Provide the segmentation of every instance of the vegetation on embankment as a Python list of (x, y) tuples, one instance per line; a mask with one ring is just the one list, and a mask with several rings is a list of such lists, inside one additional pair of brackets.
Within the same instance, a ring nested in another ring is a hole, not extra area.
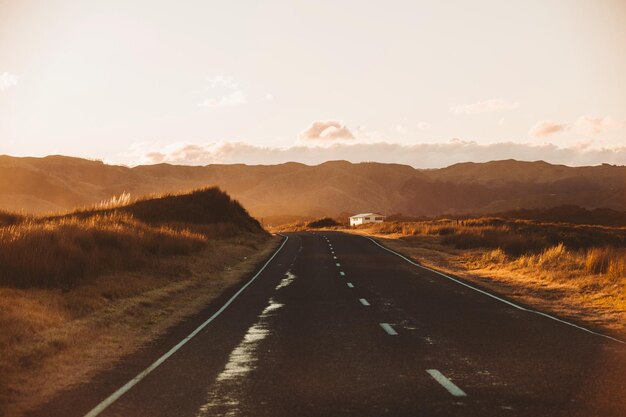
[(558, 223), (546, 223), (515, 219), (489, 218), (450, 220), (443, 219), (412, 222), (394, 222), (366, 225), (353, 230), (358, 233), (374, 235), (383, 238), (385, 243), (410, 255), (425, 265), (438, 268), (478, 282), (494, 290), (543, 308), (622, 331), (626, 328), (626, 228)]
[(167, 256), (188, 254), (203, 249), (210, 238), (231, 237), (242, 233), (265, 234), (258, 222), (250, 217), (242, 206), (216, 187), (194, 191), (188, 194), (168, 195), (138, 201), (118, 207), (77, 211), (70, 214), (44, 217), (25, 217), (7, 214), (0, 216), (0, 287), (28, 288), (32, 287), (68, 289), (102, 274), (126, 270), (142, 266), (154, 259)]
[(330, 228), (340, 226), (341, 224), (334, 219), (332, 218), (326, 217), (320, 219), (309, 222), (306, 226), (309, 228)]
[(341, 220), (330, 217), (325, 217), (314, 220), (308, 221), (297, 221), (268, 227), (268, 230), (274, 233), (304, 231), (314, 229), (318, 230), (320, 229), (331, 230), (344, 228), (348, 224), (342, 224)]
[(76, 383), (84, 382), (98, 370), (110, 366), (119, 358), (158, 336), (185, 317), (195, 313), (217, 296), (251, 272), (276, 246), (278, 239), (270, 237), (240, 205), (218, 189), (203, 189), (187, 194), (162, 196), (102, 209), (85, 210), (57, 216), (37, 217), (4, 214), (0, 216), (0, 367), (0, 415), (17, 415), (49, 398), (57, 391)]

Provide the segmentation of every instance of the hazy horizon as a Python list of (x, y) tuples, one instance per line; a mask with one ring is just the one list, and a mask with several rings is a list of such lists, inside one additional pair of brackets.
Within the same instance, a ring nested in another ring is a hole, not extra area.
[(207, 4), (199, 1), (176, 4), (166, 1), (117, 1), (101, 4), (64, 0), (42, 3), (28, 1), (0, 2), (0, 153), (20, 156), (69, 155), (128, 165), (165, 162), (189, 165), (217, 163), (273, 164), (291, 161), (313, 164), (336, 159), (401, 163), (421, 168), (435, 168), (466, 161), (479, 162), (504, 159), (537, 160), (567, 165), (626, 164), (626, 50), (621, 46), (626, 36), (626, 2), (612, 0), (500, 2), (496, 0), (423, 2), (398, 2), (391, 5), (344, 2), (283, 2)]
[[(626, 164), (614, 163), (602, 161), (595, 163), (592, 161), (586, 163), (583, 161), (577, 164), (553, 162), (546, 161), (540, 157), (536, 159), (520, 159), (505, 157), (497, 159), (473, 160), (465, 160), (451, 161), (450, 163), (437, 165), (428, 164), (429, 160), (422, 166), (406, 162), (390, 162), (374, 160), (361, 160), (357, 158), (351, 158), (348, 151), (345, 158), (313, 159), (309, 161), (285, 160), (278, 158), (273, 163), (271, 158), (260, 159), (245, 161), (234, 161), (198, 163), (180, 163), (173, 161), (152, 161), (131, 164), (120, 162), (108, 161), (95, 157), (88, 157), (72, 155), (57, 154), (53, 154), (38, 156), (0, 154), (0, 157), (19, 158), (38, 158), (59, 157), (81, 159), (87, 161), (100, 162), (112, 166), (120, 166), (128, 168), (164, 164), (168, 164), (174, 166), (181, 166), (198, 167), (214, 165), (235, 165), (258, 166), (267, 166), (282, 165), (292, 163), (296, 163), (311, 166), (318, 166), (326, 163), (339, 162), (347, 162), (353, 164), (367, 163), (388, 164), (406, 165), (418, 170), (440, 169), (449, 167), (456, 164), (471, 163), (481, 164), (510, 161), (534, 163), (539, 162), (544, 162), (553, 165), (558, 165), (570, 167), (581, 167), (605, 165), (610, 165), (620, 167), (626, 166)], [(606, 155), (608, 154), (599, 152), (597, 155)]]

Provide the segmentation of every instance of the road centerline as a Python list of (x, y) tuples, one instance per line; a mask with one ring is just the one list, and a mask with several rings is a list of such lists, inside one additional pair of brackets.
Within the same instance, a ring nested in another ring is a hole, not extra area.
[(392, 336), (398, 335), (397, 331), (388, 323), (379, 323), (379, 324), (383, 330), (385, 330), (386, 333)]
[(365, 306), (370, 306), (370, 303), (364, 298), (360, 298), (359, 300), (362, 305)]
[(446, 377), (439, 371), (435, 369), (429, 369), (425, 371), (436, 381), (441, 385), (452, 395), (456, 397), (464, 397), (468, 395), (451, 381)]

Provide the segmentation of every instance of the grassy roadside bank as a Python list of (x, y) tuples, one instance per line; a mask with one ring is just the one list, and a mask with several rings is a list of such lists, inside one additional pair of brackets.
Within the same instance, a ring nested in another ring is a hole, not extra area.
[(35, 218), (0, 216), (0, 250), (0, 385), (0, 415), (19, 416), (72, 385), (85, 382), (98, 371), (111, 366), (120, 358), (133, 352), (163, 334), (171, 327), (200, 310), (230, 287), (240, 282), (275, 249), (280, 240), (264, 232), (239, 204), (217, 189), (206, 189), (183, 195), (157, 197), (112, 209), (84, 211), (59, 216)]
[(104, 276), (90, 284), (69, 292), (42, 290), (0, 289), (0, 315), (4, 324), (9, 326), (0, 338), (3, 353), (0, 361), (0, 374), (2, 378), (0, 405), (7, 416), (19, 416), (23, 411), (37, 406), (69, 386), (86, 382), (98, 371), (111, 366), (120, 358), (133, 352), (166, 332), (169, 328), (199, 311), (228, 288), (244, 279), (275, 250), (281, 238), (262, 239), (250, 238), (244, 246), (238, 240), (230, 239), (213, 242), (201, 251), (190, 255), (171, 257), (138, 270)]
[[(374, 237), (390, 248), (407, 255), (425, 266), (449, 273), (541, 310), (586, 323), (597, 328), (603, 328), (622, 338), (626, 338), (626, 275), (623, 263), (626, 259), (621, 240), (626, 233), (624, 228), (600, 228), (586, 227), (579, 230), (570, 225), (558, 225), (524, 224), (525, 231), (521, 235), (505, 225), (499, 224), (500, 233), (483, 222), (468, 223), (455, 229), (456, 222), (438, 222), (392, 223), (340, 230)], [(584, 241), (589, 246), (573, 247), (558, 241), (558, 237)], [(506, 240), (514, 243), (511, 250), (504, 249)], [(557, 243), (550, 240), (555, 228), (557, 229)], [(529, 246), (518, 249), (525, 241)]]

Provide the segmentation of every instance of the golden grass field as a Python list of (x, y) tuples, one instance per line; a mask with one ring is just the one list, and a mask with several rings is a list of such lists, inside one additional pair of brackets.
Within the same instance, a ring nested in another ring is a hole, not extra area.
[(607, 329), (622, 335), (626, 334), (626, 228), (527, 221), (492, 218), (478, 218), (461, 220), (434, 220), (414, 222), (395, 222), (365, 225), (348, 231), (377, 237), (386, 245), (410, 256), (424, 265), (451, 273), (536, 307)]
[[(171, 195), (112, 206), (47, 217), (29, 217), (6, 214), (0, 215), (0, 376), (0, 415), (16, 416), (50, 398), (54, 393), (73, 384), (84, 382), (98, 370), (111, 366), (117, 360), (164, 333), (171, 326), (200, 310), (225, 290), (245, 277), (274, 249), (279, 239), (270, 237), (239, 205), (219, 190), (207, 189), (177, 196)], [(192, 220), (184, 223), (185, 214)]]

